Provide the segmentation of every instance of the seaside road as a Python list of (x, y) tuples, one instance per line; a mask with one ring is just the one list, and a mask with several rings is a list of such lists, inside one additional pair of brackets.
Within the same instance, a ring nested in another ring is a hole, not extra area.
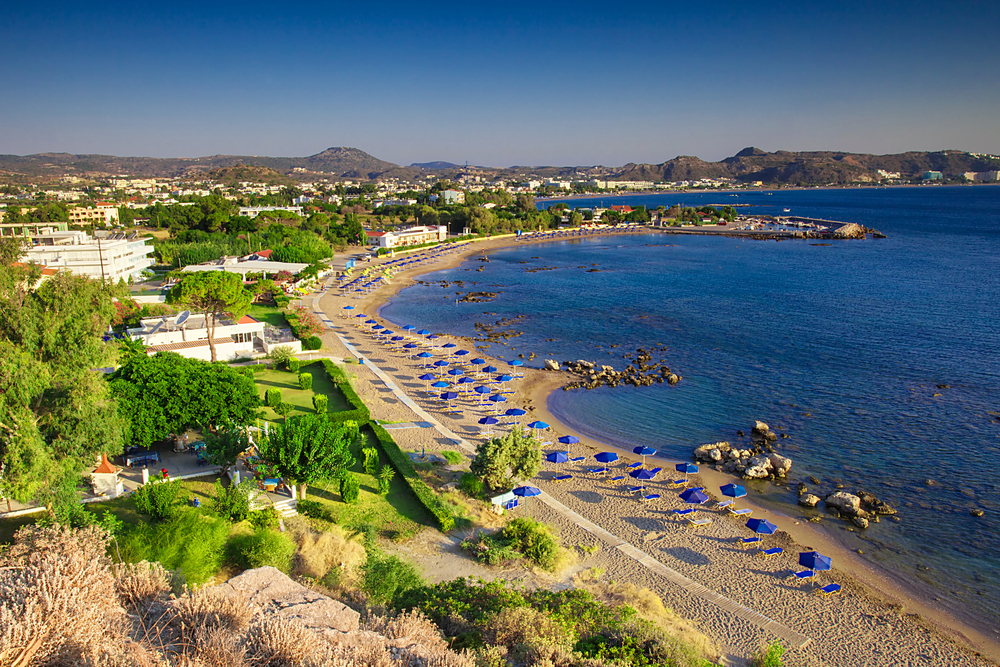
[[(812, 639), (766, 616), (709, 589), (661, 563), (649, 555), (582, 516), (543, 491), (537, 498), (559, 514), (649, 570), (683, 589), (689, 593), (715, 605), (719, 608), (759, 627), (782, 639), (790, 645), (800, 649), (810, 645)], [(445, 427), (415, 402), (393, 382), (392, 378), (366, 358), (365, 364), (397, 397), (423, 420), (430, 423), (446, 438), (468, 452), (476, 453), (473, 445)], [(339, 332), (332, 321), (318, 307), (320, 295), (313, 302), (315, 314), (325, 322), (349, 352), (359, 359), (365, 356)]]

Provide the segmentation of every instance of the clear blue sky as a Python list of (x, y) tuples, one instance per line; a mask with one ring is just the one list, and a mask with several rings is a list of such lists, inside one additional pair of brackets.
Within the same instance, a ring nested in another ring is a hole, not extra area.
[(218, 154), (305, 156), (332, 146), (353, 146), (395, 163), (440, 160), (496, 166), (658, 163), (683, 153), (717, 161), (751, 145), (768, 150), (836, 150), (883, 153), (951, 148), (1000, 154), (1000, 2), (714, 2), (656, 3), (654, 8), (609, 2), (397, 3), (165, 2), (36, 3), (13, 0), (0, 18), (0, 60), (5, 64), (4, 91), (0, 98), (0, 153), (66, 152), (188, 157)]

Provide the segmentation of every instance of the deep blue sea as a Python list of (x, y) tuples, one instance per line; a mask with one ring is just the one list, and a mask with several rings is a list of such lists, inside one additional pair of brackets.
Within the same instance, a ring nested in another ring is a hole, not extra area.
[[(536, 352), (536, 367), (545, 359), (587, 359), (623, 368), (636, 348), (667, 348), (653, 355), (683, 377), (680, 385), (553, 392), (547, 406), (559, 419), (582, 434), (628, 448), (648, 444), (670, 458), (687, 459), (693, 446), (724, 439), (733, 442), (759, 418), (790, 438), (778, 440), (779, 451), (793, 458), (792, 479), (821, 478), (824, 493), (836, 482), (872, 492), (899, 508), (901, 522), (883, 520), (863, 533), (848, 533), (840, 522), (830, 522), (848, 544), (913, 581), (923, 580), (949, 607), (1000, 616), (1000, 356), (1000, 186), (781, 191), (758, 193), (673, 194), (570, 200), (571, 206), (752, 204), (740, 212), (776, 215), (789, 208), (792, 214), (860, 223), (887, 233), (888, 239), (857, 241), (768, 241), (650, 234), (559, 241), (492, 252), (489, 264), (476, 261), (422, 277), (424, 281), (465, 280), (466, 286), (417, 285), (404, 290), (380, 311), (389, 320), (458, 335), (476, 336), (474, 324), (524, 316), (513, 328), (525, 333), (486, 352), (507, 359)], [(791, 508), (795, 493), (756, 482), (752, 491)], [(455, 291), (499, 291), (491, 303), (455, 303)], [(986, 511), (980, 519), (969, 515), (974, 507)]]

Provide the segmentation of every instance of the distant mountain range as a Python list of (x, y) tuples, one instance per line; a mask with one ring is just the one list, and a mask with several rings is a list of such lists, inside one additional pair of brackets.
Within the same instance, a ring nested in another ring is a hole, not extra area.
[[(743, 182), (761, 181), (766, 184), (815, 185), (838, 184), (880, 180), (878, 170), (899, 174), (903, 178), (917, 178), (927, 170), (940, 171), (948, 179), (970, 171), (980, 172), (1000, 169), (1000, 160), (975, 156), (962, 151), (912, 152), (889, 155), (857, 154), (825, 151), (801, 152), (778, 151), (770, 153), (751, 147), (718, 162), (708, 162), (694, 156), (680, 156), (659, 164), (627, 164), (621, 167), (592, 166), (588, 167), (520, 166), (505, 168), (473, 167), (476, 176), (513, 179), (528, 176), (640, 181), (680, 181), (707, 178), (733, 178)], [(257, 168), (270, 169), (268, 178), (289, 177), (299, 180), (326, 178), (361, 180), (395, 178), (406, 181), (430, 174), (443, 178), (460, 179), (465, 167), (444, 161), (417, 163), (405, 167), (379, 159), (356, 148), (334, 147), (308, 157), (280, 157), (219, 155), (196, 158), (157, 158), (47, 153), (24, 156), (0, 155), (0, 175), (16, 175), (32, 178), (72, 175), (96, 178), (117, 175), (144, 177), (203, 177), (221, 172), (232, 178), (246, 176), (247, 181), (266, 175)]]

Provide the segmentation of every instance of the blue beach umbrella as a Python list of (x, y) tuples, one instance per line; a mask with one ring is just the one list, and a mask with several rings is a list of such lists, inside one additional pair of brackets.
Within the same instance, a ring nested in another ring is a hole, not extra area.
[(755, 518), (751, 518), (745, 524), (747, 528), (758, 534), (765, 534), (770, 535), (777, 531), (777, 526), (767, 520)]
[(436, 388), (445, 388), (451, 386), (448, 382), (441, 380), (437, 381), (430, 385)]
[(722, 495), (736, 499), (747, 495), (746, 489), (742, 486), (734, 483), (730, 483), (720, 487)]
[(513, 380), (513, 377), (509, 375), (498, 375), (500, 376), (496, 376), (495, 380), (496, 382), (505, 383), (510, 381)]
[(412, 331), (416, 329), (416, 327), (412, 325), (406, 325), (402, 327), (402, 329), (408, 331)]
[(455, 400), (458, 396), (457, 392), (449, 391), (450, 392), (445, 392), (440, 395), (441, 399), (447, 401)]
[(462, 370), (457, 368), (453, 368), (447, 372), (449, 374), (447, 375), (455, 376), (459, 376), (465, 374)]
[(422, 358), (432, 358), (434, 354), (425, 351), (417, 355), (417, 357)]
[(609, 463), (617, 461), (619, 457), (616, 453), (612, 452), (601, 452), (595, 456), (595, 460), (601, 463)]
[(374, 330), (380, 330), (385, 328), (383, 326), (379, 324), (374, 324), (376, 325), (371, 328)]
[(511, 366), (517, 367), (523, 365), (523, 361), (516, 359), (515, 359), (507, 363)]
[(418, 379), (425, 381), (430, 381), (437, 380), (437, 376), (433, 375), (434, 374), (427, 373), (427, 374), (420, 375)]
[(394, 336), (396, 332), (387, 329), (382, 332), (383, 335), (388, 336)]
[[(525, 410), (518, 408), (511, 408), (506, 411), (503, 415), (510, 417), (518, 417), (523, 416), (527, 414)], [(516, 418), (514, 421), (515, 425), (519, 422)]]
[[(578, 437), (570, 435), (559, 437), (558, 442), (565, 444), (576, 444), (580, 442)], [(617, 460), (617, 455), (615, 455), (615, 458), (610, 460)], [(601, 462), (606, 462), (605, 460)]]
[(459, 385), (460, 384), (467, 384), (474, 383), (476, 380), (470, 377), (463, 377), (458, 380)]
[(373, 319), (369, 319), (365, 321), (365, 324), (377, 324), (377, 321)]
[(499, 420), (496, 418), (491, 416), (487, 416), (478, 420), (478, 424), (489, 425), (495, 425), (499, 424)]
[(362, 313), (360, 313), (355, 315), (356, 318), (367, 318), (368, 316)]
[(633, 453), (638, 454), (642, 456), (642, 463), (644, 467), (644, 462), (645, 456), (650, 456), (655, 454), (656, 450), (646, 446), (638, 446), (633, 449)]
[(559, 451), (555, 452), (552, 452), (546, 455), (546, 460), (550, 462), (557, 463), (566, 463), (569, 459), (569, 452), (565, 451)]
[(466, 350), (460, 350), (456, 352), (453, 354), (456, 356), (465, 356), (470, 354), (470, 352)]
[(798, 563), (808, 569), (815, 571), (827, 571), (832, 569), (832, 559), (815, 551), (799, 553)]
[(654, 479), (658, 472), (658, 470), (653, 470), (640, 468), (629, 473), (630, 476), (636, 479), (641, 480), (649, 480)]
[(495, 394), (488, 397), (491, 402), (498, 403), (507, 402), (508, 399), (504, 396), (499, 394)]
[(533, 429), (543, 429), (550, 428), (548, 424), (542, 421), (535, 421), (528, 424), (527, 426)]
[(540, 495), (541, 492), (538, 488), (530, 486), (521, 486), (523, 487), (518, 487), (513, 490), (514, 494), (520, 497), (532, 497)]
[(444, 349), (451, 349), (457, 347), (457, 345), (449, 342), (445, 344), (441, 347)]
[(482, 395), (489, 394), (491, 393), (492, 389), (488, 387), (484, 386), (478, 386), (474, 388), (475, 392)]
[(428, 330), (422, 329), (418, 331), (417, 330), (417, 334), (423, 336), (425, 336), (429, 334), (430, 333)]
[(428, 335), (427, 338), (429, 340), (435, 340), (441, 338), (437, 335), (431, 334), (432, 335)]
[(395, 342), (401, 341), (406, 339), (402, 336), (394, 336), (390, 339)]
[(484, 359), (480, 358), (474, 358), (476, 359), (472, 359), (469, 363), (473, 365), (481, 365), (486, 363)]
[(414, 349), (419, 347), (420, 346), (414, 343), (408, 343), (403, 346), (404, 349)]
[(356, 308), (353, 306), (346, 306), (342, 309), (347, 310), (353, 310)]
[(439, 367), (444, 367), (449, 365), (449, 362), (443, 360), (439, 360), (435, 362), (434, 362), (433, 366)]
[(675, 470), (684, 473), (685, 475), (695, 473), (697, 473), (699, 470), (698, 466), (691, 463), (681, 463), (675, 465)]
[(703, 504), (709, 500), (708, 496), (698, 489), (689, 489), (679, 494), (680, 499), (689, 504)]
[(483, 371), (481, 372), (488, 373), (493, 373), (497, 371), (498, 370), (496, 367), (492, 366), (487, 366), (481, 370)]

